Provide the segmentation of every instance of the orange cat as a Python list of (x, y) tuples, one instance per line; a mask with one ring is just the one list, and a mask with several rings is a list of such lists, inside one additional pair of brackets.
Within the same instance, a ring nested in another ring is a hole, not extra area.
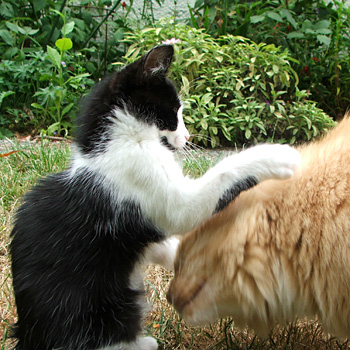
[(317, 315), (325, 330), (337, 336), (350, 336), (350, 113), (341, 123), (322, 140), (300, 148), (302, 162), (295, 176), (285, 181), (269, 180), (242, 194), (224, 210), (195, 230), (186, 235), (180, 245), (175, 263), (175, 276), (168, 292), (168, 299), (185, 319), (193, 324), (201, 325), (225, 316), (232, 316), (236, 325), (252, 327), (257, 333), (264, 335), (276, 324), (285, 324), (299, 317)]

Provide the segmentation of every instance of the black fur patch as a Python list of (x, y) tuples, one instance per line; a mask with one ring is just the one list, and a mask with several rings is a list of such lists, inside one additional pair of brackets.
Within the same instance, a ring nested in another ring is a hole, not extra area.
[(169, 140), (165, 137), (162, 137), (160, 141), (161, 141), (161, 144), (168, 148), (170, 151), (174, 152), (177, 150), (167, 141)]
[(255, 177), (251, 176), (250, 176), (239, 182), (234, 183), (231, 188), (227, 190), (224, 194), (219, 200), (215, 209), (215, 213), (217, 213), (221, 211), (243, 191), (247, 190), (253, 187), (258, 184), (258, 182)]
[(18, 321), (14, 329), (14, 337), (19, 338), (18, 349), (41, 350), (63, 349), (68, 350), (90, 350), (124, 341), (133, 341), (142, 329), (140, 307), (136, 301), (137, 297), (143, 294), (143, 290), (131, 290), (129, 284), (130, 274), (144, 249), (149, 243), (163, 240), (163, 234), (144, 218), (138, 205), (132, 202), (124, 202), (120, 205), (103, 189), (97, 177), (90, 173), (81, 173), (72, 180), (67, 180), (67, 173), (61, 173), (42, 180), (39, 185), (27, 194), (17, 214), (12, 235), (11, 252), (14, 289), (18, 313)]

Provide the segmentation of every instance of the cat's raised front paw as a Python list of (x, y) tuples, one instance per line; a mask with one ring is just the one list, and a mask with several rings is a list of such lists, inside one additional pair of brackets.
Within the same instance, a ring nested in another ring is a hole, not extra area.
[(273, 145), (267, 144), (254, 147), (249, 150), (254, 152), (254, 156), (257, 162), (260, 166), (258, 170), (259, 176), (258, 176), (260, 181), (268, 179), (286, 179), (290, 177), (294, 174), (300, 163), (301, 158), (299, 152), (294, 148), (290, 147), (292, 146), (276, 144)]

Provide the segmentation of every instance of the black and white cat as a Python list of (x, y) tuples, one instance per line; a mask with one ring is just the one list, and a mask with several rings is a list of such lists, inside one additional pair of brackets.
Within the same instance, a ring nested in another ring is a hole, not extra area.
[(14, 336), (19, 341), (14, 349), (23, 350), (108, 350), (146, 350), (157, 349), (157, 341), (150, 337), (142, 337), (143, 300), (144, 294), (142, 280), (141, 266), (147, 259), (171, 268), (178, 243), (175, 238), (165, 239), (171, 235), (184, 233), (222, 209), (241, 192), (268, 178), (286, 178), (292, 175), (299, 161), (299, 154), (288, 146), (274, 145), (260, 145), (226, 158), (199, 179), (191, 179), (183, 175), (181, 168), (175, 160), (173, 149), (182, 149), (189, 137), (182, 118), (181, 102), (172, 83), (166, 77), (173, 55), (173, 46), (163, 45), (155, 48), (140, 59), (100, 82), (85, 102), (78, 123), (72, 163), (66, 171), (44, 178), (26, 196), (16, 216), (11, 242), (13, 282), (19, 321), (14, 328)]

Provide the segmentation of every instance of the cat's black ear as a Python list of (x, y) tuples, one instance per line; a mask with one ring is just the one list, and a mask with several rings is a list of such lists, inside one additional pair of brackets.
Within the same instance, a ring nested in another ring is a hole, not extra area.
[(174, 50), (172, 45), (161, 45), (154, 48), (146, 55), (144, 63), (144, 73), (147, 77), (156, 76), (165, 76), (167, 73), (171, 64), (173, 58)]

